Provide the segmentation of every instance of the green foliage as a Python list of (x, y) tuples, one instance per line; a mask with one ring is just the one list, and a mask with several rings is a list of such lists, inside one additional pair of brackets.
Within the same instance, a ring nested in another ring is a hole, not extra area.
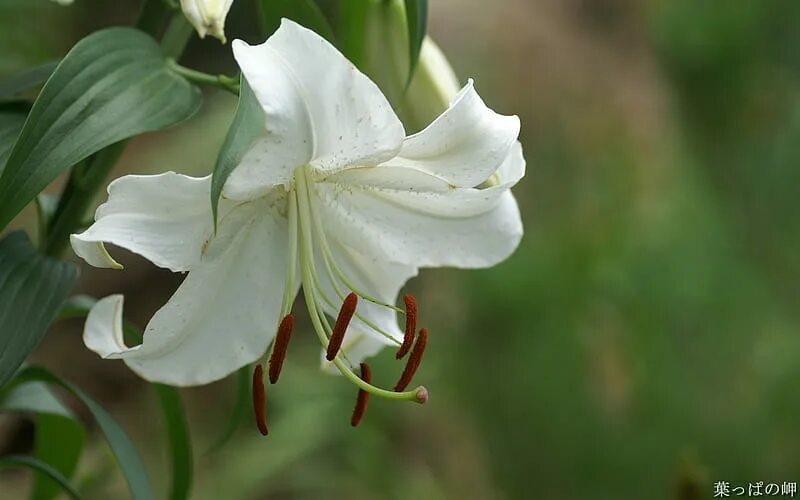
[[(85, 431), (81, 423), (72, 416), (68, 416), (43, 412), (38, 412), (35, 421), (35, 456), (55, 469), (65, 477), (69, 478), (74, 476), (83, 448), (85, 437)], [(33, 500), (50, 500), (56, 497), (61, 489), (61, 485), (49, 477), (40, 475), (35, 478), (31, 498)]]
[(7, 467), (23, 467), (28, 468), (40, 473), (51, 480), (57, 485), (74, 500), (82, 500), (82, 496), (78, 492), (70, 483), (68, 479), (62, 475), (59, 471), (47, 463), (35, 458), (26, 456), (10, 455), (0, 457), (0, 468)]
[(193, 479), (193, 461), (191, 439), (186, 419), (178, 390), (174, 388), (160, 384), (154, 384), (164, 419), (169, 445), (171, 469), (171, 484), (169, 498), (173, 500), (184, 500), (188, 498)]
[(79, 399), (89, 411), (104, 434), (111, 448), (128, 483), (129, 489), (134, 500), (150, 500), (154, 498), (145, 466), (137, 450), (125, 432), (108, 412), (80, 389), (68, 382), (57, 377), (43, 368), (29, 366), (22, 369), (15, 378), (15, 383), (20, 384), (35, 381), (42, 382), (59, 387), (67, 391)]
[(7, 235), (0, 242), (0, 288), (3, 292), (3, 299), (0, 303), (0, 388), (7, 382), (44, 335), (50, 323), (69, 294), (77, 277), (77, 268), (71, 263), (58, 261), (37, 253), (24, 232), (18, 231)]
[(3, 167), (18, 136), (23, 126), (26, 117), (25, 113), (0, 109), (0, 174), (2, 171)]
[(257, 138), (263, 129), (265, 116), (253, 92), (246, 80), (241, 78), (239, 102), (234, 117), (216, 161), (212, 178), (211, 199), (214, 221), (216, 226), (219, 199), (226, 181), (228, 177)]
[[(34, 413), (36, 426), (35, 443), (35, 460), (41, 461), (65, 479), (73, 476), (82, 451), (85, 438), (85, 431), (79, 420), (52, 393), (45, 383), (37, 382), (29, 382), (18, 384), (12, 384), (5, 394), (0, 393), (0, 409), (4, 411)], [(46, 472), (34, 476), (34, 482), (31, 496), (32, 500), (49, 500), (55, 498), (64, 487), (64, 482)]]
[(143, 32), (128, 28), (111, 28), (90, 35), (78, 43), (63, 59), (40, 93), (0, 176), (0, 229), (4, 226), (45, 187), (61, 173), (104, 147), (144, 132), (166, 128), (195, 114), (200, 104), (199, 90), (169, 69), (157, 43)]
[(314, 31), (333, 43), (334, 35), (330, 24), (323, 12), (314, 0), (255, 0), (259, 3), (262, 32), (267, 35), (274, 33), (280, 25), (281, 18), (288, 18)]
[(427, 0), (404, 0), (407, 20), (409, 48), (409, 70), (408, 74), (407, 85), (410, 83), (416, 69), (423, 41), (427, 33), (428, 4)]
[(28, 90), (44, 83), (50, 76), (58, 65), (58, 61), (52, 61), (28, 68), (16, 74), (0, 80), (0, 101), (11, 99)]

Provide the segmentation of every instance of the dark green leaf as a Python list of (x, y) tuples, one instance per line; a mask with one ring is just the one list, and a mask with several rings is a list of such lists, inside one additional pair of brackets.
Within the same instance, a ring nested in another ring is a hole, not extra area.
[(0, 229), (6, 226), (13, 217), (45, 187), (61, 173), (104, 147), (147, 131), (163, 129), (190, 117), (200, 106), (200, 93), (198, 89), (169, 69), (157, 43), (145, 33), (129, 28), (110, 28), (90, 35), (75, 45), (58, 66), (40, 93), (0, 176)]
[(241, 78), (241, 83), (239, 100), (236, 112), (218, 156), (213, 173), (211, 191), (211, 200), (215, 223), (216, 225), (218, 202), (225, 182), (230, 174), (253, 144), (264, 128), (265, 118), (264, 114), (245, 78)]
[(0, 388), (4, 385), (12, 376), (45, 333), (51, 321), (71, 291), (77, 276), (77, 269), (74, 264), (53, 259), (37, 253), (27, 236), (22, 230), (6, 235), (0, 242), (0, 325)]
[(427, 32), (428, 0), (405, 0), (406, 13), (408, 29), (409, 49), (409, 71), (407, 83), (410, 83), (416, 69), (423, 41)]
[(0, 100), (6, 100), (14, 97), (45, 82), (53, 72), (58, 64), (58, 61), (52, 61), (28, 68), (16, 74), (3, 78), (0, 82)]
[(48, 371), (40, 367), (27, 366), (22, 369), (14, 380), (20, 383), (31, 381), (38, 381), (61, 387), (76, 396), (88, 409), (106, 437), (127, 481), (133, 500), (150, 500), (154, 498), (145, 466), (138, 452), (128, 436), (110, 414), (101, 406), (81, 390), (72, 384), (57, 377)]
[[(51, 390), (43, 382), (29, 382), (25, 383), (10, 384), (0, 397), (0, 409), (7, 411), (31, 412), (36, 414), (35, 453), (38, 459), (48, 464), (65, 477), (72, 478), (82, 451), (85, 438), (85, 431), (82, 425), (68, 408), (52, 394)], [(50, 500), (56, 497), (63, 487), (49, 475), (37, 474), (34, 478), (31, 499), (36, 500)]]
[(62, 416), (70, 418), (75, 418), (72, 412), (58, 399), (54, 396), (46, 384), (38, 382), (31, 382), (23, 384), (10, 384), (4, 387), (0, 395), (0, 410), (9, 411), (43, 413)]
[(59, 311), (57, 317), (58, 319), (81, 318), (86, 317), (91, 309), (97, 301), (95, 298), (87, 295), (75, 295), (67, 299)]
[[(46, 413), (40, 413), (36, 415), (35, 438), (35, 454), (37, 458), (50, 465), (61, 473), (64, 477), (72, 478), (75, 472), (82, 452), (85, 439), (85, 431), (80, 422), (70, 417)], [(60, 483), (47, 476), (39, 475), (35, 477), (31, 496), (31, 500), (51, 500), (57, 496), (60, 490)]]
[(72, 486), (67, 478), (50, 465), (35, 458), (27, 456), (13, 455), (8, 455), (0, 458), (0, 467), (24, 467), (29, 468), (37, 472), (44, 474), (57, 483), (64, 492), (68, 494), (71, 498), (78, 500), (82, 498), (76, 489)]
[(218, 441), (213, 445), (209, 451), (213, 452), (220, 448), (231, 439), (240, 425), (250, 404), (251, 399), (251, 383), (252, 377), (249, 367), (245, 367), (238, 370), (236, 374), (236, 396), (232, 413), (225, 431)]
[(19, 134), (22, 129), (26, 116), (24, 113), (5, 111), (0, 111), (0, 172), (2, 172), (4, 165)]
[(341, 0), (339, 4), (339, 12), (337, 25), (338, 29), (337, 33), (341, 51), (353, 64), (362, 69), (365, 61), (365, 35), (367, 15), (371, 7), (371, 2), (364, 0)]
[(169, 498), (173, 500), (184, 500), (188, 498), (193, 476), (193, 461), (191, 440), (188, 426), (178, 390), (172, 387), (160, 384), (154, 384), (164, 418), (170, 447), (170, 460), (172, 468), (170, 477), (172, 482)]
[(312, 0), (258, 0), (260, 3), (261, 23), (264, 33), (268, 36), (275, 32), (279, 26), (282, 18), (288, 18), (314, 31), (333, 43), (334, 37), (332, 28), (319, 6)]

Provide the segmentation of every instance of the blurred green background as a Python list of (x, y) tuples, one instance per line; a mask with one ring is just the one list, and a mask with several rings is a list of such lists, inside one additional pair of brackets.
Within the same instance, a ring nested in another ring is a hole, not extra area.
[[(427, 270), (409, 285), (420, 301), (422, 321), (432, 330), (429, 351), (417, 377), (433, 395), (424, 408), (373, 399), (364, 424), (353, 430), (348, 421), (355, 394), (351, 385), (317, 371), (318, 349), (306, 321), (299, 326), (280, 384), (270, 391), (270, 437), (260, 438), (249, 414), (234, 439), (219, 451), (207, 451), (228, 425), (235, 389), (233, 380), (183, 391), (198, 460), (194, 499), (327, 498), (449, 499), (454, 498), (632, 499), (711, 498), (713, 482), (798, 481), (800, 470), (800, 398), (796, 397), (800, 368), (800, 197), (800, 2), (793, 0), (494, 0), (439, 0), (431, 2), (430, 32), (449, 57), (461, 79), (473, 77), (482, 96), (496, 111), (520, 115), (529, 175), (515, 188), (527, 229), (514, 257), (494, 269), (477, 271)], [(36, 350), (34, 359), (89, 391), (118, 417), (143, 452), (156, 486), (167, 487), (166, 442), (152, 390), (118, 362), (102, 361), (82, 346), (79, 321), (59, 323)], [(138, 5), (133, 1), (78, 0), (68, 9), (44, 0), (0, 0), (0, 75), (60, 56), (91, 29), (132, 22)], [(135, 140), (115, 175), (173, 170), (196, 174), (208, 173), (232, 115), (234, 97), (210, 90), (202, 114), (177, 129)], [(82, 268), (81, 293), (125, 293), (129, 318), (143, 325), (181, 280), (131, 255), (123, 255), (126, 273)], [(81, 477), (94, 498), (116, 498), (127, 493), (104, 442), (96, 435), (81, 465)], [(209, 71), (234, 71), (228, 48), (215, 40), (193, 41), (184, 63)], [(33, 439), (30, 421), (0, 415), (0, 452), (25, 451)], [(258, 41), (246, 0), (236, 0), (227, 34)], [(23, 498), (30, 480), (25, 472), (0, 473), (0, 498)], [(378, 381), (390, 385), (400, 368), (386, 352), (372, 363)], [(26, 213), (16, 225), (32, 227), (32, 213)]]

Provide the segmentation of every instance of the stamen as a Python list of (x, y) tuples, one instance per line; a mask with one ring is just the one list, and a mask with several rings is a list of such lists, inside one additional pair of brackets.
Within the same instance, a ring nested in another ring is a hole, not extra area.
[(266, 395), (263, 378), (263, 366), (259, 363), (254, 370), (252, 388), (252, 394), (253, 404), (257, 426), (261, 434), (264, 436), (268, 435), (268, 431), (266, 417)]
[(415, 298), (409, 294), (404, 295), (404, 301), (406, 308), (406, 314), (405, 333), (403, 342), (396, 354), (396, 359), (402, 359), (409, 351), (414, 343), (417, 320), (417, 304)]
[(345, 299), (342, 305), (335, 323), (327, 346), (326, 359), (331, 362), (338, 353), (350, 322), (355, 312), (357, 304), (357, 295), (351, 292)]
[(271, 356), (269, 360), (269, 377), (270, 383), (274, 384), (278, 381), (287, 351), (288, 346), (293, 330), (294, 318), (292, 314), (288, 314), (282, 320), (279, 326)]
[[(366, 411), (370, 393), (363, 389), (359, 389), (356, 404), (351, 419), (351, 424), (353, 427), (358, 426)], [(365, 363), (360, 363), (361, 375), (361, 379), (367, 383), (371, 383), (371, 371), (369, 366)]]
[(419, 332), (419, 334), (413, 349), (402, 374), (394, 389), (397, 392), (404, 391), (411, 381), (419, 366), (427, 344), (428, 333), (426, 328), (422, 328)]

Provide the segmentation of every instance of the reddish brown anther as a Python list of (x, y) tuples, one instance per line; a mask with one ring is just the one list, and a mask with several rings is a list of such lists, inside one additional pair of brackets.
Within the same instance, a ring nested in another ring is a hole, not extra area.
[(294, 318), (292, 314), (287, 314), (282, 320), (279, 326), (272, 353), (269, 360), (269, 377), (270, 383), (274, 384), (278, 381), (286, 355), (288, 346), (293, 330)]
[(348, 326), (355, 312), (358, 300), (356, 294), (351, 292), (345, 299), (342, 305), (332, 331), (327, 348), (326, 357), (327, 361), (332, 361), (338, 353), (341, 347)]
[(265, 436), (268, 434), (266, 415), (266, 395), (263, 377), (263, 366), (259, 363), (254, 370), (252, 386), (252, 394), (253, 404), (257, 426), (261, 434)]
[(397, 392), (403, 392), (411, 382), (415, 373), (419, 366), (427, 344), (428, 333), (426, 328), (422, 328), (419, 332), (417, 339), (414, 345), (413, 349), (402, 374), (394, 389)]
[[(351, 419), (351, 425), (354, 427), (360, 423), (366, 411), (370, 393), (362, 389), (359, 389), (355, 407)], [(361, 375), (361, 379), (368, 383), (371, 383), (371, 371), (369, 366), (365, 363), (360, 363)]]
[(414, 343), (417, 321), (417, 304), (415, 298), (409, 294), (404, 295), (404, 301), (406, 309), (406, 314), (405, 333), (403, 342), (396, 354), (396, 359), (402, 359), (409, 351)]

